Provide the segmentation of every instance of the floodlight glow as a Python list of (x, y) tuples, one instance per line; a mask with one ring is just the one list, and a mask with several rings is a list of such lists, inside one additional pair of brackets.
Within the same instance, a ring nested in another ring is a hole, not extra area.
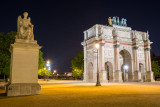
[(96, 42), (95, 46), (98, 50), (99, 48), (99, 44), (97, 43)]
[(127, 70), (128, 68), (127, 64), (126, 66), (125, 64), (124, 69)]
[(50, 64), (50, 61), (48, 59), (47, 64)]

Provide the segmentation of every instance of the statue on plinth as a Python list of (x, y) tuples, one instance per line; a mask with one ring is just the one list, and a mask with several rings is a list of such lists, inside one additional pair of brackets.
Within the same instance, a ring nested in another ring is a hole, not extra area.
[(34, 40), (33, 27), (34, 27), (32, 23), (31, 24), (31, 19), (32, 18), (28, 17), (28, 13), (26, 12), (23, 13), (24, 17), (23, 19), (21, 16), (18, 16), (17, 25), (17, 34), (16, 38), (18, 39), (33, 40)]

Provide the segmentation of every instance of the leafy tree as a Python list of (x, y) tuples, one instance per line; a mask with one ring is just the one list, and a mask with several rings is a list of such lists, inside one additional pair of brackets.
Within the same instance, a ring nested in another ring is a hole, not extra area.
[(39, 51), (39, 64), (38, 69), (42, 69), (44, 66), (45, 62), (43, 58), (43, 52), (41, 51)]
[(38, 75), (43, 76), (44, 77), (44, 81), (48, 75), (50, 78), (52, 76), (52, 72), (50, 70), (49, 71), (47, 67), (45, 67), (43, 68), (38, 70)]
[(15, 40), (16, 34), (16, 32), (10, 32), (6, 34), (2, 33), (0, 33), (0, 71), (1, 73), (0, 74), (3, 74), (5, 80), (5, 76), (9, 76), (10, 68), (10, 63), (11, 53), (9, 52), (10, 44), (13, 44)]
[(78, 53), (76, 57), (74, 57), (74, 59), (72, 61), (72, 68), (71, 66), (72, 70), (72, 76), (76, 78), (82, 75), (84, 71), (84, 52), (82, 51)]
[(160, 76), (160, 67), (158, 61), (153, 61), (151, 62), (152, 68), (153, 73), (154, 71), (154, 76)]

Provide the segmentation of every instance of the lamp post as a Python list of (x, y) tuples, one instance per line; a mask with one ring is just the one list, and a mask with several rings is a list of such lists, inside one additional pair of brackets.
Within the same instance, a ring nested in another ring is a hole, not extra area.
[(129, 66), (125, 65), (124, 66), (125, 73), (124, 71), (125, 79), (125, 81), (128, 81), (128, 71), (127, 73), (128, 69), (128, 67)]
[(97, 81), (96, 86), (101, 86), (100, 81), (99, 75), (98, 62), (98, 53), (99, 47), (99, 43), (96, 43), (95, 46), (97, 50)]

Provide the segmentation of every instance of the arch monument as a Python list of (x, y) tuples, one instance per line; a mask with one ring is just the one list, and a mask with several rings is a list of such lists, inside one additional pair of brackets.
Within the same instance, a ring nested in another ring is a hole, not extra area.
[[(152, 43), (151, 41), (150, 43), (148, 31), (146, 32), (132, 30), (131, 27), (127, 27), (126, 21), (124, 25), (123, 23), (124, 17), (120, 24), (116, 24), (116, 20), (112, 25), (112, 21), (113, 22), (111, 18), (109, 18), (109, 25), (110, 26), (97, 24), (85, 31), (84, 32), (84, 40), (82, 44), (84, 48), (84, 81), (87, 82), (96, 82), (97, 80), (97, 66), (98, 66), (100, 80), (102, 82), (128, 82), (132, 81), (137, 82), (152, 82), (154, 81), (153, 76), (151, 65), (150, 50), (150, 46)], [(95, 44), (97, 43), (101, 44), (97, 52), (96, 51)], [(127, 66), (127, 69), (124, 69), (124, 66)], [(97, 58), (97, 54), (98, 52), (98, 58)], [(97, 61), (98, 59), (98, 65), (97, 65)]]

